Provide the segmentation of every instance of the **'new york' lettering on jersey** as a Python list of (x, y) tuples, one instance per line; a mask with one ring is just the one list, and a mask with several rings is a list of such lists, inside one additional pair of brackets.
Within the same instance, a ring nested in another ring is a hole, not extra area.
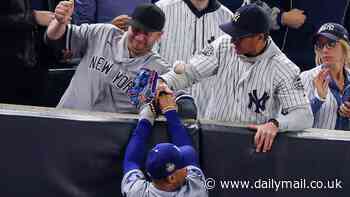
[(134, 58), (130, 58), (127, 46), (127, 34), (112, 25), (106, 24), (96, 24), (92, 25), (84, 24), (80, 26), (69, 25), (66, 36), (67, 47), (72, 51), (74, 57), (81, 57), (81, 60), (71, 81), (69, 86), (60, 101), (57, 107), (62, 108), (68, 108), (84, 110), (123, 113), (137, 113), (137, 109), (131, 104), (127, 95), (127, 91), (133, 86), (133, 80), (140, 68), (144, 67), (159, 73), (163, 73), (169, 70), (169, 65), (160, 56), (155, 53), (151, 52), (143, 56)]

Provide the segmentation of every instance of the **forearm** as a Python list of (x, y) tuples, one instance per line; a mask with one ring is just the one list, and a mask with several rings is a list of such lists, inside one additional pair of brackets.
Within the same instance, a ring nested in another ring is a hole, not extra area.
[(144, 158), (146, 154), (146, 143), (151, 133), (152, 125), (149, 121), (145, 119), (141, 119), (138, 123), (137, 127), (134, 131), (126, 149), (125, 156), (123, 164), (123, 170), (124, 174), (131, 170), (135, 169), (139, 169), (142, 165)]
[(66, 28), (66, 30), (63, 35), (58, 39), (54, 40), (49, 38), (48, 33), (48, 29), (46, 32), (44, 36), (44, 38), (45, 44), (46, 44), (58, 54), (61, 55), (62, 51), (62, 50), (69, 49), (68, 45), (67, 47), (67, 41), (66, 43), (67, 38), (66, 33), (67, 35), (68, 28)]
[[(203, 69), (204, 68), (200, 65), (196, 67), (190, 64), (185, 64), (187, 63), (180, 61), (178, 61), (174, 63), (174, 69), (173, 69), (169, 72), (161, 76), (162, 79), (166, 82), (168, 86), (174, 90), (179, 90), (187, 88), (201, 80), (203, 78), (208, 77), (212, 75), (211, 71), (207, 71)], [(199, 71), (204, 70), (201, 72)]]
[(177, 114), (176, 110), (171, 110), (164, 113), (167, 120), (168, 127), (168, 131), (170, 135), (172, 143), (178, 146), (183, 146), (188, 145), (193, 146), (192, 141), (187, 131), (183, 125)]
[(314, 119), (312, 111), (310, 106), (308, 105), (304, 105), (306, 106), (301, 106), (295, 109), (290, 111), (287, 115), (281, 115), (277, 118), (276, 119), (279, 123), (279, 127), (280, 131), (284, 131), (288, 130), (299, 131), (307, 128), (311, 128), (313, 124)]
[(59, 23), (56, 19), (55, 19), (50, 22), (50, 23), (47, 30), (47, 38), (50, 40), (58, 40), (62, 38), (64, 36), (67, 29), (67, 26), (68, 25)]
[(175, 73), (175, 71), (173, 70), (170, 71), (162, 75), (161, 76), (161, 77), (165, 82), (171, 89), (176, 90), (185, 89), (185, 88), (190, 86), (191, 82), (191, 81), (188, 75), (187, 76), (184, 72), (180, 74)]
[(34, 10), (33, 13), (35, 20), (38, 25), (44, 26), (48, 26), (53, 18), (54, 18), (54, 13), (49, 11), (46, 11)]

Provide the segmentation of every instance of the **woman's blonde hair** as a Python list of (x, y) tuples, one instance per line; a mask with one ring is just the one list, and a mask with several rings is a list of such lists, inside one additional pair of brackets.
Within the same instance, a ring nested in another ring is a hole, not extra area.
[[(339, 42), (340, 43), (343, 50), (343, 51), (345, 58), (345, 64), (349, 69), (350, 67), (350, 44), (346, 41), (342, 39), (340, 39)], [(318, 65), (322, 64), (321, 56), (320, 51), (319, 51), (315, 49), (315, 55), (316, 53), (315, 60), (316, 65)]]

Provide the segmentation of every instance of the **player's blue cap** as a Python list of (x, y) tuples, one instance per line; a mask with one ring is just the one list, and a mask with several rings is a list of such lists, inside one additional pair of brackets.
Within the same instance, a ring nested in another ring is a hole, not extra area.
[(318, 31), (313, 37), (313, 41), (314, 45), (315, 43), (320, 36), (323, 36), (329, 39), (335, 41), (339, 41), (337, 40), (342, 39), (348, 42), (349, 42), (349, 36), (348, 32), (341, 24), (335, 23), (325, 23), (320, 27)]
[(234, 41), (235, 40), (245, 37), (254, 35), (260, 33), (267, 33), (270, 31), (271, 23), (271, 19), (269, 14), (263, 9), (259, 6), (254, 3), (253, 4), (249, 4), (241, 7), (234, 13), (230, 22), (223, 24), (219, 26), (222, 31), (230, 35)]
[(185, 156), (189, 151), (186, 151), (187, 146), (181, 147), (177, 147), (176, 145), (169, 143), (159, 143), (161, 144), (157, 144), (154, 148), (149, 151), (146, 161), (146, 170), (149, 176), (153, 179), (159, 180), (167, 177), (176, 171), (182, 168), (186, 167)]

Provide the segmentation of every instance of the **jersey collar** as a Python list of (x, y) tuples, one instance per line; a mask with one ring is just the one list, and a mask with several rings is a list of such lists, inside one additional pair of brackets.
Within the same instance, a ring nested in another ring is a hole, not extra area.
[(197, 18), (199, 18), (206, 14), (207, 13), (213, 12), (217, 10), (221, 5), (217, 0), (209, 0), (208, 7), (201, 11), (198, 11), (196, 7), (192, 4), (191, 0), (183, 0), (187, 5), (192, 12), (193, 14), (197, 16)]

